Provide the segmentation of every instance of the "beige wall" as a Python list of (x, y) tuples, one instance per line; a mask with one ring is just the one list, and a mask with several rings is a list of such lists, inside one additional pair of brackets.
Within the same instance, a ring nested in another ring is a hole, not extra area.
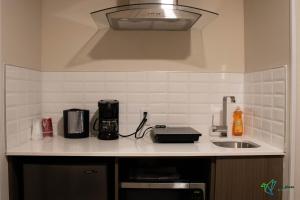
[(40, 69), (41, 63), (41, 0), (3, 0), (3, 6), (1, 12), (3, 19), (3, 58), (5, 63), (12, 64), (29, 68)]
[[(8, 184), (7, 171), (8, 173), (7, 166), (7, 162), (5, 156), (5, 145), (4, 126), (4, 82), (3, 77), (4, 70), (3, 70), (2, 53), (3, 53), (2, 48), (2, 31), (1, 14), (0, 16), (0, 200), (8, 200)], [(0, 0), (0, 11), (2, 7), (2, 2), (5, 0)]]
[(43, 0), (42, 9), (42, 71), (106, 71), (165, 70), (194, 70), (214, 72), (226, 71), (227, 72), (244, 72), (244, 39), (243, 0), (200, 0), (196, 1), (192, 0), (185, 0), (179, 3), (185, 3), (191, 6), (196, 6), (220, 13), (219, 17), (205, 28), (202, 34), (200, 31), (182, 32), (118, 32), (110, 30), (101, 30), (97, 32), (97, 29), (89, 14), (92, 11), (116, 5), (116, 0)]
[(290, 15), (289, 8), (289, 0), (245, 0), (245, 53), (246, 71), (255, 71), (279, 66), (289, 64), (290, 58), (290, 50), (289, 41), (290, 37), (289, 26), (289, 19)]
[(300, 5), (299, 1), (296, 1), (297, 7), (296, 5), (297, 13), (297, 120), (296, 125), (297, 123), (296, 132), (296, 139), (295, 143), (296, 145), (295, 154), (296, 158), (295, 173), (295, 200), (299, 198), (300, 194), (300, 153), (299, 155), (300, 149), (300, 123), (299, 125), (300, 117)]

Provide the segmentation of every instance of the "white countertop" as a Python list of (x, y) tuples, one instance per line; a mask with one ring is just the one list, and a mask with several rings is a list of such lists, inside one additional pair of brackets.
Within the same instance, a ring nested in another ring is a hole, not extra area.
[[(8, 149), (6, 154), (9, 156), (91, 156), (114, 157), (135, 157), (180, 156), (239, 156), (252, 156), (275, 155), (284, 155), (283, 151), (260, 141), (250, 138), (245, 137), (233, 138), (218, 138), (205, 135), (200, 137), (199, 141), (193, 144), (157, 144), (152, 142), (152, 141), (148, 134), (145, 138), (138, 140), (131, 138), (120, 138), (119, 140), (107, 141), (99, 140), (94, 137), (83, 139), (66, 139), (60, 136), (58, 136), (51, 138), (45, 138), (42, 140), (29, 142), (14, 148)], [(260, 145), (260, 148), (237, 149), (219, 147), (211, 143), (211, 140), (219, 141), (226, 140), (237, 140), (235, 141), (245, 140), (254, 142)]]

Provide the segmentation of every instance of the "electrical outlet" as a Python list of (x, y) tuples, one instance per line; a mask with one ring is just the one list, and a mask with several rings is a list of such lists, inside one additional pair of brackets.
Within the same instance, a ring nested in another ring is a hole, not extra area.
[(151, 120), (150, 115), (151, 117), (149, 110), (147, 109), (141, 109), (140, 112), (140, 119), (141, 121), (144, 117), (144, 113), (147, 113), (147, 121), (145, 125), (148, 126), (150, 126), (150, 118)]

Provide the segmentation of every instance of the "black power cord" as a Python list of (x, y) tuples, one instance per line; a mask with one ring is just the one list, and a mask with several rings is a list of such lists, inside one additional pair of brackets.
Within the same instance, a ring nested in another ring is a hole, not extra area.
[(140, 139), (144, 137), (147, 132), (148, 131), (152, 129), (152, 127), (147, 127), (149, 128), (145, 129), (141, 135), (140, 137), (139, 134), (142, 129), (143, 129), (147, 121), (147, 117), (148, 113), (146, 112), (143, 113), (143, 118), (139, 125), (138, 126), (135, 132), (131, 134), (127, 135), (125, 135), (119, 134), (120, 137), (130, 137), (134, 135), (136, 139)]
[(144, 137), (152, 128), (153, 130), (153, 127), (149, 127), (145, 129), (141, 135), (142, 136), (139, 136), (135, 135), (136, 140), (137, 139), (140, 139)]

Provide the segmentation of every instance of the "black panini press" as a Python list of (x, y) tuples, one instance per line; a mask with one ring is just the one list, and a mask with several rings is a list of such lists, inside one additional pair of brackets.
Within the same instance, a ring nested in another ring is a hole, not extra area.
[(165, 128), (154, 128), (152, 129), (150, 134), (153, 141), (153, 142), (158, 143), (194, 143), (194, 142), (199, 140), (199, 138), (202, 134), (190, 127), (167, 127)]

